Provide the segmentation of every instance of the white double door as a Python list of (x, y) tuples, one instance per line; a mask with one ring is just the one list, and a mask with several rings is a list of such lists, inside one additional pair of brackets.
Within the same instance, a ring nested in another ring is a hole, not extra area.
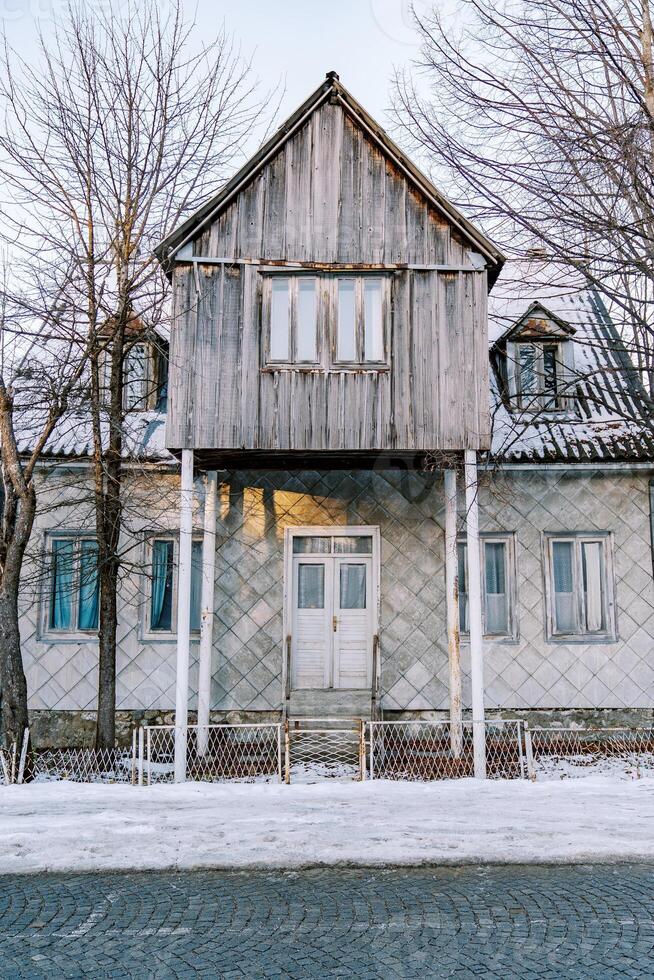
[(358, 689), (370, 687), (371, 681), (372, 643), (372, 561), (371, 557), (302, 555), (293, 557), (292, 626), (292, 685), (294, 689), (322, 689), (333, 688)]

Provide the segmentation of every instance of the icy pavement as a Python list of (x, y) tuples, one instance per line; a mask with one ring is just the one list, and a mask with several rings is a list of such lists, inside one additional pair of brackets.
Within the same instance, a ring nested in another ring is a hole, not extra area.
[(462, 780), (425, 784), (390, 783), (321, 783), (309, 785), (225, 785), (193, 784), (144, 787), (55, 783), (0, 788), (0, 873), (134, 869), (247, 868), (295, 868), (326, 865), (374, 866), (490, 863), (540, 863), (654, 860), (654, 779), (624, 780), (593, 776), (576, 781), (539, 782)]

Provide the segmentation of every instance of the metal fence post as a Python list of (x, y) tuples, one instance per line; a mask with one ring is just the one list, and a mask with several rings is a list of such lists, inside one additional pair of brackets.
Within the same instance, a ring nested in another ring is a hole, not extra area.
[(147, 785), (150, 786), (151, 784), (151, 730), (148, 726), (145, 731), (146, 736), (146, 740), (147, 774)]
[(366, 757), (365, 734), (365, 723), (363, 719), (359, 719), (359, 751), (360, 773), (360, 781), (365, 781), (366, 777)]
[(517, 737), (519, 753), (519, 758), (520, 774), (521, 778), (525, 779), (525, 762), (523, 754), (522, 735), (522, 728), (524, 723), (519, 719), (517, 722)]
[(290, 785), (290, 743), (289, 724), (288, 719), (284, 722), (285, 744), (285, 783)]
[(535, 782), (536, 776), (533, 757), (533, 750), (531, 734), (528, 723), (524, 722), (525, 744), (525, 750), (528, 778)]
[(136, 782), (137, 778), (137, 764), (138, 760), (137, 753), (137, 739), (138, 735), (137, 728), (135, 725), (132, 732), (132, 754), (131, 758), (130, 781), (133, 786)]
[(281, 739), (282, 724), (277, 724), (277, 744), (278, 766), (278, 776), (280, 784), (284, 781), (283, 772), (282, 749), (282, 737)]
[(137, 779), (139, 787), (143, 785), (144, 753), (144, 739), (145, 729), (141, 724), (138, 731), (138, 774)]
[(375, 721), (371, 721), (369, 724), (370, 736), (370, 781), (374, 780), (374, 731)]

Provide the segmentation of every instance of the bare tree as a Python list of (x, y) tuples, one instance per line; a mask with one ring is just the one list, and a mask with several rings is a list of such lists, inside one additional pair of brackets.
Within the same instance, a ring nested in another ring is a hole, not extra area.
[(435, 7), (427, 17), (414, 16), (422, 53), (413, 68), (396, 74), (394, 108), (398, 126), (429, 163), (456, 202), (465, 208), (512, 256), (534, 253), (573, 273), (573, 280), (595, 288), (602, 296), (650, 395), (654, 389), (654, 76), (651, 3), (644, 0), (460, 0), (456, 24), (442, 19)]
[(97, 748), (114, 745), (116, 640), (118, 620), (116, 596), (120, 564), (126, 413), (124, 394), (124, 364), (134, 344), (148, 338), (157, 345), (167, 326), (168, 285), (152, 253), (155, 245), (231, 170), (245, 140), (261, 120), (262, 109), (250, 67), (224, 32), (199, 48), (194, 43), (194, 25), (184, 22), (179, 1), (162, 14), (155, 0), (129, 6), (124, 14), (90, 14), (85, 6), (70, 8), (67, 24), (41, 43), (39, 64), (30, 67), (6, 49), (0, 80), (0, 99), (4, 102), (6, 123), (0, 137), (0, 171), (11, 199), (4, 211), (14, 246), (26, 268), (51, 256), (54, 279), (64, 263), (69, 272), (65, 316), (78, 323), (83, 319), (89, 348), (86, 400), (92, 423), (94, 495), (100, 589)]

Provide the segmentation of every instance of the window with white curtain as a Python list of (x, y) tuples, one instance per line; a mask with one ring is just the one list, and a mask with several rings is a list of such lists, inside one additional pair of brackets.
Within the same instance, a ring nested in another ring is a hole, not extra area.
[(77, 534), (69, 536), (54, 535), (48, 539), (49, 570), (48, 591), (45, 625), (45, 633), (77, 633), (96, 632), (98, 628), (99, 602), (98, 557), (97, 542), (93, 537)]
[(265, 361), (270, 364), (315, 365), (318, 359), (318, 279), (314, 276), (275, 276), (265, 277), (263, 298), (264, 320), (267, 324), (267, 347)]
[[(147, 624), (149, 632), (156, 634), (176, 633), (177, 586), (178, 538), (170, 536), (157, 536), (150, 539), (149, 595)], [(202, 539), (193, 539), (192, 546), (191, 586), (191, 632), (199, 632), (201, 623), (202, 555)]]
[(380, 364), (385, 362), (386, 354), (385, 322), (388, 305), (387, 293), (388, 279), (379, 276), (337, 276), (336, 345), (335, 358), (337, 363), (350, 364)]
[(596, 534), (589, 532), (569, 534), (546, 534), (545, 538), (547, 574), (546, 579), (548, 605), (547, 630), (549, 638), (595, 638), (609, 639), (615, 635), (611, 546), (611, 537), (608, 533)]
[[(489, 638), (498, 637), (517, 638), (517, 621), (515, 611), (515, 581), (514, 534), (482, 534), (480, 538), (480, 546), (482, 570), (482, 618), (484, 635)], [(462, 539), (458, 543), (459, 623), (460, 633), (464, 635), (469, 634), (469, 616), (467, 550), (466, 540)]]

